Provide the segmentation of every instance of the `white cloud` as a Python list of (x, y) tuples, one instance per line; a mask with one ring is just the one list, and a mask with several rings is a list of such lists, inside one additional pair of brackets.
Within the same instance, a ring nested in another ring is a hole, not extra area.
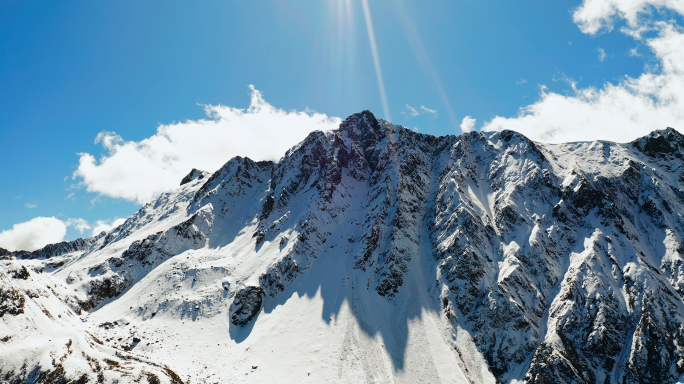
[(89, 192), (95, 192), (106, 196), (144, 203), (163, 191), (177, 186), (182, 178), (193, 168), (213, 172), (235, 155), (246, 156), (255, 160), (278, 159), (291, 147), (304, 139), (307, 134), (315, 130), (330, 130), (338, 127), (341, 119), (310, 111), (286, 111), (273, 107), (265, 101), (259, 91), (251, 86), (251, 103), (247, 109), (208, 105), (204, 107), (209, 119), (191, 120), (159, 126), (155, 135), (137, 142), (125, 140), (113, 132), (101, 132), (96, 139), (96, 143), (101, 143), (108, 154), (99, 160), (89, 153), (81, 153), (78, 167), (72, 176), (79, 179)]
[(27, 203), (26, 202), (25, 207), (30, 209), (37, 208), (38, 205), (37, 204)]
[(80, 234), (82, 234), (87, 230), (91, 229), (91, 225), (85, 220), (81, 218), (70, 218), (64, 223), (68, 226), (74, 227)]
[[(406, 106), (405, 107), (408, 112), (410, 116), (417, 116), (419, 115), (418, 111), (414, 108), (406, 104)], [(403, 114), (406, 114), (406, 111), (404, 111)]]
[[(534, 140), (550, 142), (560, 142), (590, 140), (607, 140), (627, 142), (657, 129), (663, 129), (668, 126), (684, 129), (684, 48), (684, 33), (674, 20), (654, 21), (652, 17), (641, 17), (654, 8), (671, 10), (684, 15), (684, 1), (664, 0), (584, 0), (583, 4), (575, 10), (574, 19), (584, 33), (594, 34), (600, 31), (613, 29), (616, 19), (624, 18), (628, 25), (620, 30), (643, 43), (652, 50), (660, 65), (647, 68), (644, 73), (636, 78), (625, 76), (615, 84), (606, 82), (602, 87), (575, 88), (567, 95), (549, 92), (542, 86), (539, 101), (520, 109), (519, 116), (510, 118), (496, 117), (484, 126), (483, 130), (511, 129), (521, 132)], [(656, 34), (651, 37), (645, 38), (643, 31), (650, 31)]]
[(112, 220), (99, 220), (94, 223), (94, 227), (92, 231), (92, 236), (97, 235), (103, 231), (108, 231), (115, 228), (124, 223), (126, 219), (121, 218), (117, 218)]
[(432, 114), (436, 116), (437, 115), (437, 111), (433, 109), (428, 108), (424, 106), (421, 106), (420, 109), (425, 113), (427, 113)]
[(648, 15), (653, 8), (661, 10), (668, 9), (684, 15), (684, 1), (678, 0), (584, 0), (581, 6), (576, 9), (573, 14), (573, 19), (583, 33), (591, 34), (595, 34), (602, 30), (611, 31), (617, 18), (626, 20), (630, 29), (637, 29), (643, 27), (644, 20), (638, 16)]
[(474, 129), (476, 121), (476, 119), (472, 118), (469, 116), (465, 116), (462, 121), (460, 125), (461, 130), (463, 133), (472, 132)]
[(86, 220), (81, 218), (70, 218), (65, 221), (52, 217), (37, 217), (32, 220), (14, 225), (12, 229), (7, 230), (0, 232), (0, 247), (7, 249), (11, 251), (22, 250), (31, 251), (42, 248), (46, 245), (63, 241), (68, 227), (72, 227), (82, 235), (85, 232), (92, 229), (92, 233), (88, 236), (94, 236), (103, 231), (108, 231), (116, 227), (125, 222), (125, 219), (119, 218), (107, 220), (99, 220), (92, 224)]
[(66, 233), (66, 224), (60, 220), (54, 217), (37, 217), (29, 221), (17, 224), (11, 229), (0, 232), (0, 247), (13, 251), (21, 250), (32, 251), (43, 247), (48, 244), (62, 241)]
[(527, 83), (526, 79), (522, 78), (518, 81), (516, 81), (516, 84), (520, 85), (523, 84)]
[(604, 62), (607, 56), (607, 55), (604, 49), (599, 47), (598, 49), (597, 47), (598, 57), (598, 58), (600, 62)]

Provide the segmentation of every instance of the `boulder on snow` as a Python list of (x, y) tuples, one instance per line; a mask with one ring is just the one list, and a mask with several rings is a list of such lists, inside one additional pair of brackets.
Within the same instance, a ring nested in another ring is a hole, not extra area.
[(230, 308), (231, 318), (232, 323), (237, 326), (243, 326), (249, 323), (258, 313), (262, 304), (262, 297), (264, 293), (260, 287), (248, 286), (237, 292)]
[(30, 275), (28, 269), (24, 266), (20, 264), (12, 264), (8, 265), (8, 271), (11, 277), (15, 279), (27, 280)]
[(6, 314), (14, 316), (24, 313), (25, 299), (23, 294), (19, 290), (15, 288), (11, 285), (2, 283), (4, 284), (0, 286), (0, 319)]

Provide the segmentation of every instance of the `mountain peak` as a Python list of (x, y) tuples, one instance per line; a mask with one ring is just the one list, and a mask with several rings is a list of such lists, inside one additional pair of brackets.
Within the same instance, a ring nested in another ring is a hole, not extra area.
[(646, 135), (631, 142), (631, 145), (643, 153), (651, 157), (661, 157), (676, 152), (684, 148), (684, 136), (674, 128), (669, 127), (662, 130), (656, 130)]
[(383, 120), (377, 119), (370, 110), (364, 110), (364, 111), (352, 114), (344, 120), (340, 126), (340, 131), (347, 132), (353, 132), (357, 135), (363, 136), (374, 135), (382, 135), (385, 130), (383, 126), (383, 121), (386, 125), (388, 123)]
[(181, 186), (195, 180), (200, 180), (206, 177), (212, 175), (208, 172), (199, 170), (195, 168), (193, 168), (190, 172), (189, 174), (188, 174), (182, 179), (180, 184)]

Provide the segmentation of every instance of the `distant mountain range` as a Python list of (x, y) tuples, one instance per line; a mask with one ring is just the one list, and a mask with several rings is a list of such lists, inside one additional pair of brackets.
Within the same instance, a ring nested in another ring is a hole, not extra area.
[(336, 131), (313, 132), (276, 162), (234, 158), (213, 174), (193, 169), (177, 188), (161, 195), (115, 229), (92, 238), (54, 244), (33, 252), (0, 250), (0, 383), (225, 383), (229, 382), (512, 383), (677, 383), (684, 371), (684, 137), (674, 129), (660, 130), (625, 145), (604, 141), (557, 144), (535, 143), (515, 131), (475, 132), (437, 138), (394, 125), (366, 111), (349, 116)]

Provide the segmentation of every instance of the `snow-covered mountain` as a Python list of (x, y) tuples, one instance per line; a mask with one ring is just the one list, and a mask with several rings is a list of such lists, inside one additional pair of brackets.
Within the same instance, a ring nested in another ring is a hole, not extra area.
[(684, 372), (684, 137), (672, 128), (656, 132), (630, 143), (584, 142), (555, 145), (536, 143), (515, 132), (473, 132), (457, 136), (432, 137), (391, 124), (366, 111), (348, 117), (336, 131), (314, 132), (275, 163), (235, 157), (213, 174), (192, 170), (179, 187), (160, 196), (114, 230), (92, 238), (50, 245), (36, 252), (0, 252), (0, 378), (11, 383), (121, 382), (176, 383), (277, 382), (615, 383), (675, 383)]

